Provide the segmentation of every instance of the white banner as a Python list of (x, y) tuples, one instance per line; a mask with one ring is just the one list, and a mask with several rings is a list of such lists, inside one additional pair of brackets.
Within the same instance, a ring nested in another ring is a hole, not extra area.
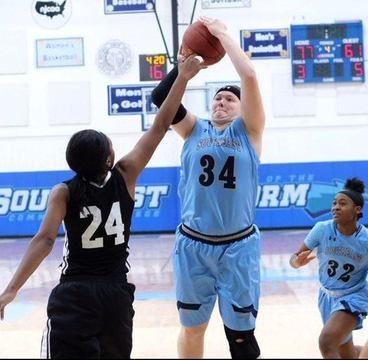
[(202, 0), (202, 9), (223, 8), (246, 7), (250, 7), (251, 5), (251, 0)]

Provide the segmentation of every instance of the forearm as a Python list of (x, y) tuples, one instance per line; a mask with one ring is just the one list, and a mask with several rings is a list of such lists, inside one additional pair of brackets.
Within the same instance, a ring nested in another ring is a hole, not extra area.
[(231, 60), (237, 72), (241, 79), (244, 79), (256, 77), (255, 69), (252, 63), (249, 58), (246, 54), (230, 35), (227, 31), (224, 31), (217, 35), (217, 36), (225, 50), (227, 54)]
[[(178, 76), (178, 66), (176, 65), (154, 89), (151, 95), (153, 104), (154, 103), (159, 109), (167, 97), (175, 81)], [(180, 103), (171, 123), (175, 124), (181, 121), (186, 115), (187, 111), (183, 105)]]
[(161, 122), (163, 126), (168, 128), (172, 123), (172, 121), (179, 108), (189, 80), (185, 77), (179, 73), (166, 98), (162, 104), (156, 116), (156, 121)]
[(44, 259), (51, 251), (53, 247), (53, 241), (45, 239), (37, 239), (35, 236), (32, 240), (16, 271), (8, 285), (6, 289), (10, 291), (17, 292), (25, 283), (38, 267)]

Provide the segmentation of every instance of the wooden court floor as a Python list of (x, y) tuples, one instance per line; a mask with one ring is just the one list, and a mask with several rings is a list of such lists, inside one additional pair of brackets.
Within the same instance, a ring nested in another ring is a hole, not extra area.
[[(260, 306), (257, 321), (256, 335), (261, 349), (261, 358), (321, 358), (318, 346), (318, 338), (322, 325), (317, 306), (318, 288), (317, 259), (301, 269), (292, 269), (288, 263), (290, 254), (297, 249), (307, 233), (307, 230), (281, 230), (279, 231), (261, 231), (261, 255), (262, 277)], [(130, 256), (129, 261), (131, 265), (130, 279), (136, 286), (136, 292), (132, 358), (177, 358), (176, 341), (180, 329), (174, 296), (171, 257), (174, 241), (174, 234), (163, 235), (132, 235), (130, 242)], [(46, 302), (51, 289), (57, 284), (59, 275), (58, 266), (61, 262), (63, 238), (58, 238), (54, 249), (28, 281), (15, 299), (6, 309), (5, 320), (0, 323), (0, 358), (39, 358), (41, 334), (46, 320)], [(0, 292), (4, 288), (17, 267), (30, 239), (0, 239)], [(222, 323), (216, 306), (205, 337), (205, 358), (230, 358)], [(367, 326), (364, 322), (363, 329), (354, 332), (355, 344), (363, 344), (368, 336)]]

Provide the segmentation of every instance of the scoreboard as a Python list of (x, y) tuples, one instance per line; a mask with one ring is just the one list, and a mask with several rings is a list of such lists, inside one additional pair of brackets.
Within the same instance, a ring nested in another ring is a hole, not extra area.
[(355, 21), (357, 22), (325, 24), (303, 25), (291, 25), (292, 78), (293, 84), (308, 83), (354, 82), (365, 82), (364, 64), (363, 37), (362, 21)]
[(139, 57), (140, 77), (140, 81), (157, 81), (162, 80), (166, 76), (167, 72), (167, 61), (166, 54), (140, 54)]

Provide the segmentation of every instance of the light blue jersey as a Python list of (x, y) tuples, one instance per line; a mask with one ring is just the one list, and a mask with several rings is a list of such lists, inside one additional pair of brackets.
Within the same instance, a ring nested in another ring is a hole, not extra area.
[[(324, 325), (328, 321), (332, 313), (339, 311), (348, 311), (354, 315), (356, 319), (356, 330), (362, 328), (362, 324), (367, 315), (368, 309), (368, 287), (366, 279), (368, 268), (368, 230), (363, 226), (358, 224), (355, 232), (349, 236), (345, 236), (338, 231), (334, 220), (328, 220), (317, 223), (309, 233), (305, 241), (305, 245), (311, 250), (317, 247), (317, 257), (319, 261), (319, 279), (321, 286), (318, 299), (318, 306)], [(345, 343), (353, 337), (351, 332), (341, 343)]]
[(198, 119), (191, 134), (184, 144), (181, 157), (182, 168), (178, 191), (182, 208), (182, 223), (199, 233), (216, 236), (233, 234), (248, 227), (253, 223), (256, 201), (258, 182), (258, 174), (259, 160), (252, 145), (251, 145), (245, 130), (244, 124), (241, 118), (237, 118), (229, 126), (222, 130), (218, 130), (212, 126), (209, 120)]
[(259, 160), (248, 138), (242, 118), (236, 118), (229, 126), (222, 130), (217, 130), (209, 120), (198, 119), (189, 137), (184, 144), (181, 157), (182, 169), (179, 188), (182, 210), (182, 222), (177, 229), (173, 260), (176, 295), (181, 324), (185, 326), (198, 326), (208, 322), (217, 298), (223, 323), (230, 329), (241, 331), (254, 330), (258, 311), (260, 292), (260, 233), (258, 227), (253, 224), (257, 193)]
[(325, 289), (333, 291), (343, 291), (344, 293), (351, 292), (362, 287), (366, 284), (366, 280), (368, 268), (368, 229), (359, 224), (355, 233), (349, 236), (345, 236), (338, 231), (333, 220), (318, 222), (309, 233), (305, 240), (305, 245), (311, 250), (317, 247), (317, 255), (319, 262), (319, 279), (320, 283)]

